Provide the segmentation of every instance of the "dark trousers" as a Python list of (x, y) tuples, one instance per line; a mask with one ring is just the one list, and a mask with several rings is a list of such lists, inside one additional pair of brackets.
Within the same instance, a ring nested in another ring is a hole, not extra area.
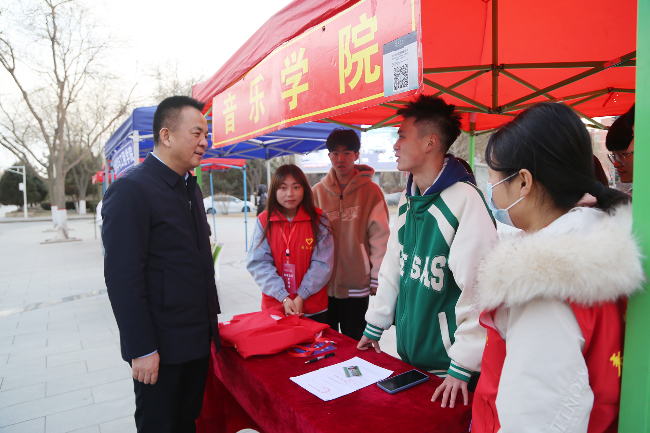
[(339, 331), (339, 324), (341, 333), (357, 341), (361, 339), (366, 325), (365, 316), (369, 303), (369, 296), (359, 298), (354, 298), (338, 299), (334, 297), (329, 297), (328, 312), (328, 317), (327, 322), (334, 331)]
[(327, 319), (328, 317), (328, 310), (324, 312), (320, 313), (309, 316), (308, 318), (315, 321), (319, 323), (328, 323)]
[(158, 379), (155, 385), (146, 385), (134, 379), (134, 386), (136, 401), (135, 421), (138, 433), (196, 433), (195, 421), (199, 416), (201, 411), (209, 362), (209, 356), (197, 360), (175, 365), (160, 365)]

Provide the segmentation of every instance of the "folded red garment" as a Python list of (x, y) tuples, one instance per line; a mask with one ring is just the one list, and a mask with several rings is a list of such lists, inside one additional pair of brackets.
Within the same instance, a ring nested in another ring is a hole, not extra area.
[(326, 324), (322, 324), (297, 315), (285, 316), (284, 312), (278, 309), (271, 309), (262, 311), (234, 316), (230, 322), (220, 323), (219, 328), (220, 339), (224, 345), (234, 347), (244, 359), (254, 355), (266, 355), (275, 354), (301, 343), (313, 341), (317, 333), (330, 327)]

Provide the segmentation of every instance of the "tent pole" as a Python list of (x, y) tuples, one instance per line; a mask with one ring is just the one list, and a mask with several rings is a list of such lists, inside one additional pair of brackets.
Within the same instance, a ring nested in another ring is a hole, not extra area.
[(104, 172), (102, 186), (102, 200), (106, 192), (108, 179), (108, 162), (104, 153), (103, 158)]
[[(501, 71), (502, 74), (516, 82), (532, 90), (537, 91), (539, 90), (539, 88), (526, 81), (515, 75), (509, 72), (504, 70), (505, 71)], [(549, 93), (547, 93), (543, 95), (549, 99), (557, 99)]]
[[(574, 100), (582, 98), (586, 96), (592, 98), (588, 99), (585, 99), (574, 104), (577, 105), (592, 99), (596, 97), (600, 97), (615, 90), (608, 88), (605, 89), (599, 89), (599, 90), (566, 96), (561, 98), (562, 101), (567, 101)], [(514, 111), (518, 111), (529, 107), (535, 104), (533, 102), (528, 104), (522, 104), (506, 109), (502, 108), (502, 112), (505, 113)], [(551, 98), (550, 101), (553, 102), (557, 102), (560, 101), (556, 98)], [(546, 94), (549, 95), (549, 93)]]
[(428, 85), (466, 102), (469, 104), (479, 108), (485, 112), (491, 111), (490, 107), (483, 104), (459, 93), (451, 89), (426, 78), (423, 78), (424, 84)]
[[(646, 283), (643, 291), (633, 296), (628, 302), (622, 384), (620, 410), (619, 433), (646, 432), (650, 431), (650, 354), (650, 341), (647, 337), (647, 331), (650, 327), (650, 284)], [(650, 115), (650, 28), (647, 24), (650, 19), (650, 0), (638, 0), (637, 25), (637, 46), (638, 50), (636, 76), (636, 119), (647, 119)], [(646, 169), (650, 163), (650, 147), (641, 145), (635, 149), (634, 206), (633, 205), (634, 230), (640, 240), (641, 249), (646, 255), (650, 250), (650, 221), (647, 217), (650, 211), (650, 172)], [(634, 132), (640, 143), (647, 143), (650, 139), (650, 126), (646, 121), (636, 122)], [(644, 261), (644, 268), (646, 275), (650, 275), (650, 260), (646, 257)]]
[(469, 151), (468, 162), (472, 170), (475, 171), (474, 163), (475, 153), (475, 140), (476, 132), (475, 127), (476, 117), (476, 113), (469, 113), (470, 123), (469, 146)]
[(133, 135), (132, 140), (133, 144), (134, 162), (134, 166), (138, 164), (139, 164), (139, 159), (140, 141), (139, 132), (140, 131), (137, 130), (133, 131)]
[(576, 109), (573, 105), (565, 104), (566, 105), (570, 107), (573, 111), (581, 117), (593, 124), (595, 127), (600, 129), (605, 130), (608, 128), (606, 127), (600, 123)]
[(213, 232), (215, 243), (216, 245), (217, 240), (216, 227), (215, 214), (216, 210), (215, 208), (214, 199), (213, 182), (212, 169), (209, 170), (210, 185), (210, 189), (212, 204), (212, 210), (213, 228)]
[(385, 123), (389, 122), (394, 119), (400, 116), (397, 114), (395, 114), (367, 128), (368, 131), (376, 129), (381, 127), (384, 126)]
[[(515, 106), (523, 102), (528, 101), (544, 94), (573, 83), (602, 71), (612, 66), (606, 62), (598, 66), (590, 69), (574, 76), (561, 81), (557, 83), (510, 102), (506, 104), (502, 107), (504, 110)], [(620, 58), (621, 63), (625, 62), (637, 57), (636, 51), (634, 51), (625, 55)]]
[[(600, 129), (606, 129), (606, 127), (578, 110), (574, 106), (575, 104), (564, 104), (570, 107), (573, 111), (581, 117), (585, 119)], [(524, 80), (506, 71), (503, 71), (503, 74), (515, 81), (534, 91), (539, 91), (540, 89)], [(561, 101), (549, 93), (542, 94), (548, 99), (553, 100), (564, 103), (563, 100)], [(593, 95), (589, 98), (593, 99), (602, 95), (598, 94), (599, 95)]]
[(576, 102), (569, 104), (572, 107), (576, 106), (583, 103), (587, 102), (591, 100), (602, 96), (608, 93), (599, 93), (601, 94), (596, 94), (580, 100)]
[(343, 122), (336, 121), (331, 119), (326, 118), (320, 120), (324, 121), (338, 125), (357, 130), (365, 133), (365, 129), (357, 126), (355, 125), (347, 124)]
[[(548, 69), (577, 68), (592, 68), (603, 64), (606, 61), (588, 61), (584, 62), (561, 62), (539, 63), (503, 64), (504, 69)], [(632, 67), (636, 66), (636, 60), (631, 60), (626, 62), (611, 66), (614, 67)]]
[(403, 107), (398, 107), (391, 105), (388, 103), (381, 103), (383, 104), (378, 104), (383, 107), (392, 109), (397, 111), (398, 110)]
[[(267, 156), (266, 162), (267, 180), (267, 192), (270, 188), (271, 182), (271, 176), (270, 161)], [(267, 153), (268, 155), (268, 151), (267, 149)]]
[(459, 72), (482, 71), (486, 71), (486, 72), (491, 70), (491, 65), (475, 65), (471, 66), (448, 67), (434, 68), (423, 68), (423, 74), (432, 74), (452, 72)]
[(492, 0), (492, 111), (497, 113), (498, 105), (498, 79), (499, 75), (498, 56), (498, 0)]
[(246, 201), (247, 203), (247, 193), (246, 172), (246, 166), (244, 163), (243, 168), (243, 177), (244, 199), (244, 203), (245, 225), (245, 251), (248, 252), (248, 242), (247, 221), (247, 211), (248, 207)]
[[(481, 70), (447, 87), (450, 89), (453, 89), (473, 80), (489, 71), (487, 70)], [(436, 97), (440, 96), (446, 92), (440, 91), (436, 93), (432, 96)]]

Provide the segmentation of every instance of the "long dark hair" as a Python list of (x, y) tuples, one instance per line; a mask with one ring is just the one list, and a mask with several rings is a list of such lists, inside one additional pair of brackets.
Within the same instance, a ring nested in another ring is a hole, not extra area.
[(485, 153), (485, 160), (492, 170), (503, 172), (506, 177), (524, 169), (529, 170), (535, 180), (540, 183), (556, 205), (563, 209), (569, 209), (575, 206), (586, 192), (597, 198), (597, 207), (608, 211), (619, 205), (630, 201), (630, 197), (621, 192), (604, 186), (596, 180), (591, 140), (588, 131), (576, 113), (564, 104), (554, 103), (539, 103), (525, 110), (509, 123), (501, 128), (490, 137)]
[[(303, 198), (299, 205), (307, 213), (311, 220), (311, 226), (315, 238), (317, 238), (318, 231), (318, 227), (321, 217), (317, 211), (313, 201), (313, 196), (311, 188), (305, 175), (300, 168), (293, 164), (286, 164), (279, 167), (273, 175), (270, 188), (267, 195), (266, 216), (266, 226), (260, 244), (264, 241), (271, 226), (270, 221), (272, 215), (277, 213), (280, 216), (282, 207), (277, 200), (277, 192), (288, 175), (290, 175), (303, 187)], [(328, 225), (323, 224), (328, 231), (329, 229)]]

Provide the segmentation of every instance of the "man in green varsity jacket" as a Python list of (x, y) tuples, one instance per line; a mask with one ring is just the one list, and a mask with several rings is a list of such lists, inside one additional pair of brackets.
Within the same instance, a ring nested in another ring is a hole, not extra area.
[(441, 99), (422, 95), (398, 112), (404, 119), (398, 132), (399, 137), (394, 146), (399, 170), (410, 172), (406, 190), (399, 203), (397, 219), (389, 237), (387, 251), (379, 271), (377, 295), (366, 313), (367, 326), (357, 348), (364, 350), (372, 346), (379, 352), (379, 341), (383, 332), (394, 323), (396, 327), (398, 354), (406, 362), (444, 378), (444, 382), (434, 393), (432, 401), (442, 394), (442, 407), (454, 407), (457, 393), (461, 390), (466, 405), (468, 401), (468, 382), (478, 375), (487, 332), (479, 323), (477, 313), (470, 307), (475, 286), (477, 267), (482, 256), (498, 238), (494, 221), (482, 194), (462, 164), (447, 152), (460, 133), (460, 114)]

